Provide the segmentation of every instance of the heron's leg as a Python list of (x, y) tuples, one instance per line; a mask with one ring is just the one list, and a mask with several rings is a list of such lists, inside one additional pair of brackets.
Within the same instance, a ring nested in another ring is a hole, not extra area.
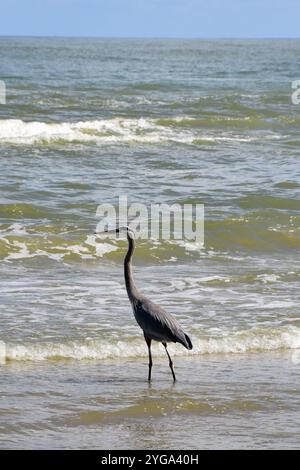
[(167, 349), (167, 343), (165, 342), (161, 343), (164, 345), (167, 355), (169, 359), (169, 365), (171, 369), (172, 374), (174, 382), (176, 381), (176, 378), (173, 367), (173, 363), (171, 358)]
[(152, 361), (151, 346), (151, 342), (152, 340), (145, 335), (144, 335), (146, 343), (147, 343), (149, 355), (149, 366), (148, 379), (149, 383), (151, 381), (151, 377)]

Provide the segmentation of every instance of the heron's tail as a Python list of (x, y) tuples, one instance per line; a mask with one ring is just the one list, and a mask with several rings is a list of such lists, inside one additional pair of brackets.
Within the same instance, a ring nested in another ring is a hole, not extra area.
[(193, 347), (192, 343), (188, 335), (181, 331), (180, 333), (180, 337), (179, 334), (176, 338), (175, 342), (178, 342), (182, 344), (186, 349), (191, 350)]
[(176, 335), (173, 335), (171, 341), (176, 342), (174, 343), (178, 342), (183, 345), (186, 349), (191, 350), (193, 347), (192, 343), (188, 335), (184, 333), (182, 329), (181, 329), (176, 332)]
[(193, 346), (191, 341), (188, 335), (184, 333), (185, 338), (186, 342), (186, 343), (185, 347), (189, 350), (193, 349)]

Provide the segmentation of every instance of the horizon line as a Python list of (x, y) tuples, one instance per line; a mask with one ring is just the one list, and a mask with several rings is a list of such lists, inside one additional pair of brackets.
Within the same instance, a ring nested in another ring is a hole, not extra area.
[(20, 34), (5, 34), (0, 36), (0, 38), (53, 38), (62, 39), (66, 38), (73, 39), (133, 39), (156, 40), (171, 39), (178, 40), (273, 40), (291, 40), (300, 39), (300, 36), (128, 36), (120, 36), (82, 35), (62, 35), (52, 34), (48, 35), (32, 34), (33, 35), (25, 34), (26, 35)]

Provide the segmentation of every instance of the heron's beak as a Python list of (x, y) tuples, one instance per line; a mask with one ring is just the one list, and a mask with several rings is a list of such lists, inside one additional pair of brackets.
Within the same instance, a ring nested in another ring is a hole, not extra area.
[(95, 235), (103, 235), (111, 233), (120, 233), (120, 228), (117, 228), (113, 229), (107, 230), (109, 229), (107, 229), (103, 231), (99, 232), (94, 232)]

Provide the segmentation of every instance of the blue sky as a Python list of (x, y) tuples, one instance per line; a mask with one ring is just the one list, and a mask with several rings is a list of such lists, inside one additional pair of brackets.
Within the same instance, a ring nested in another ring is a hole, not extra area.
[(295, 0), (0, 0), (0, 35), (103, 36), (124, 37), (299, 37), (300, 0)]

